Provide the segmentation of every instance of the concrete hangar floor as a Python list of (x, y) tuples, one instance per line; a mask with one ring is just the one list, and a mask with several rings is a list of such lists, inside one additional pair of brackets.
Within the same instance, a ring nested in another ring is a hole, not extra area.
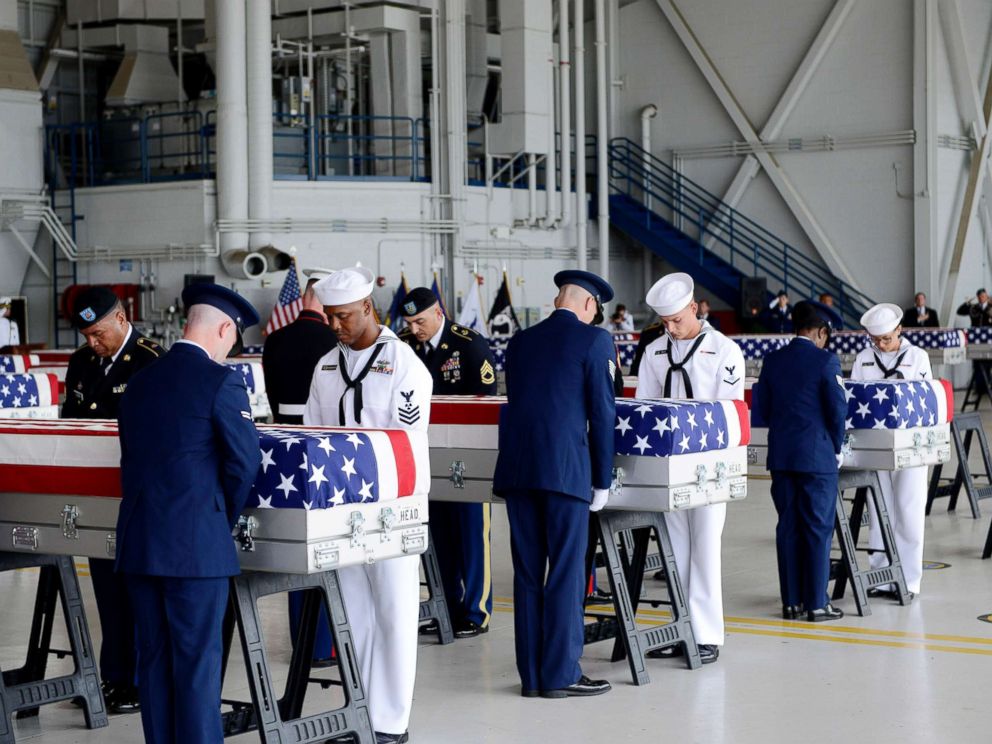
[[(885, 600), (872, 600), (872, 615), (858, 618), (851, 593), (837, 604), (848, 614), (838, 623), (813, 624), (780, 620), (774, 548), (775, 515), (767, 479), (752, 480), (747, 501), (730, 505), (723, 546), (724, 583), (727, 641), (718, 662), (690, 673), (679, 660), (649, 660), (650, 685), (633, 687), (626, 663), (610, 663), (611, 641), (587, 647), (582, 669), (592, 677), (610, 679), (615, 689), (605, 696), (585, 699), (548, 700), (520, 698), (513, 651), (512, 580), (505, 509), (494, 506), (493, 563), (496, 606), (489, 634), (443, 646), (422, 637), (410, 740), (424, 744), (473, 743), (562, 744), (580, 742), (669, 742), (710, 744), (871, 742), (987, 744), (992, 736), (992, 705), (988, 693), (992, 669), (992, 625), (978, 618), (992, 612), (992, 561), (980, 561), (992, 504), (984, 501), (986, 516), (973, 521), (963, 498), (955, 515), (939, 500), (927, 522), (925, 558), (933, 567), (925, 573), (922, 594), (906, 608)], [(108, 728), (86, 731), (81, 711), (67, 702), (43, 707), (38, 717), (15, 722), (17, 740), (53, 744), (121, 744), (143, 741), (139, 716), (112, 716)], [(29, 631), (38, 569), (0, 573), (0, 663), (5, 670), (21, 665)], [(263, 607), (266, 639), (276, 674), (285, 674), (290, 656), (284, 597), (276, 597)], [(248, 700), (243, 663), (235, 651), (224, 689), (224, 698)], [(99, 644), (100, 630), (85, 561), (77, 561), (95, 643)], [(322, 695), (339, 694), (314, 687), (308, 697), (308, 708)], [(253, 732), (228, 740), (234, 742), (259, 741)], [(648, 578), (647, 590), (658, 594), (663, 586)], [(70, 662), (54, 661), (50, 673)]]

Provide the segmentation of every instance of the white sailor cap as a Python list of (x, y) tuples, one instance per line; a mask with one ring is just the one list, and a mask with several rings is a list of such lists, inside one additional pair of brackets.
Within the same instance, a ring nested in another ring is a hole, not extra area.
[(313, 288), (318, 298), (324, 306), (339, 306), (365, 299), (372, 294), (376, 277), (368, 268), (357, 266), (333, 272), (318, 281)]
[(319, 280), (334, 273), (334, 270), (321, 267), (310, 267), (302, 270), (302, 274), (309, 280)]
[(7, 296), (2, 296), (0, 299), (0, 308), (5, 308), (11, 306), (11, 298)]
[(664, 317), (673, 315), (684, 309), (694, 300), (694, 281), (689, 274), (679, 272), (666, 275), (656, 282), (647, 293), (646, 302), (658, 315)]
[(860, 320), (861, 324), (868, 333), (873, 336), (882, 336), (895, 330), (901, 323), (903, 316), (903, 311), (899, 306), (891, 303), (881, 303), (875, 305), (863, 314)]

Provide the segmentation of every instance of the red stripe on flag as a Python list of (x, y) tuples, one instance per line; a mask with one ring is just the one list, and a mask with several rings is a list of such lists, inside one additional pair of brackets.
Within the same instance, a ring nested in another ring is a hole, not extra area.
[(5, 426), (0, 427), (0, 434), (27, 435), (40, 435), (50, 437), (77, 437), (81, 436), (118, 437), (116, 422), (107, 422), (113, 425), (112, 429), (108, 428), (98, 429), (59, 427), (54, 426), (48, 427), (38, 426), (40, 420), (25, 420), (27, 427)]
[(405, 432), (396, 430), (385, 430), (390, 441), (394, 455), (397, 475), (397, 497), (404, 497), (413, 495), (416, 485), (416, 475), (417, 465), (408, 436)]
[(502, 401), (484, 402), (444, 402), (434, 399), (431, 405), (430, 423), (448, 425), (498, 425), (499, 423)]
[(46, 375), (48, 379), (51, 395), (51, 405), (58, 405), (60, 392), (60, 384), (55, 374), (50, 373)]
[(5, 491), (15, 493), (57, 494), (121, 498), (120, 469), (114, 468), (39, 466), (0, 464), (0, 482), (3, 482)]
[(953, 420), (954, 406), (953, 387), (949, 381), (941, 378), (939, 381), (943, 387), (946, 399), (947, 419), (947, 423), (949, 423)]
[(744, 401), (738, 400), (733, 400), (737, 412), (741, 435), (740, 446), (744, 446), (749, 444), (751, 435), (750, 422), (750, 418), (748, 406)]

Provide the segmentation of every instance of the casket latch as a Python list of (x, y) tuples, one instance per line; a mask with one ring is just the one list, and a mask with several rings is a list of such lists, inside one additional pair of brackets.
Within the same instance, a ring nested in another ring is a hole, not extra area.
[(388, 542), (390, 532), (396, 524), (398, 520), (397, 516), (391, 507), (384, 507), (380, 513), (380, 522), (382, 530), (380, 537), (380, 542)]
[(355, 511), (350, 514), (348, 523), (351, 527), (351, 533), (350, 544), (352, 548), (358, 548), (362, 546), (364, 542), (365, 533), (364, 524), (365, 519), (361, 512)]
[(727, 476), (727, 464), (721, 461), (716, 463), (715, 468), (715, 483), (717, 488), (721, 488), (726, 484)]
[(609, 491), (609, 498), (611, 499), (622, 495), (623, 487), (623, 483), (625, 475), (623, 468), (619, 466), (612, 467), (611, 479), (611, 483)]
[(116, 533), (108, 533), (106, 539), (106, 549), (107, 555), (111, 558), (116, 558)]
[(750, 447), (750, 445), (747, 449), (747, 459), (748, 465), (757, 465), (758, 461), (758, 449), (755, 447)]
[(67, 539), (79, 539), (77, 522), (79, 514), (77, 506), (70, 504), (66, 504), (63, 508), (61, 515), (62, 527), (62, 534)]
[(453, 461), (449, 469), (450, 474), (449, 479), (453, 484), (454, 488), (459, 489), (465, 489), (464, 479), (464, 475), (466, 471), (465, 461), (457, 460)]
[(258, 520), (252, 516), (240, 515), (237, 524), (237, 532), (235, 538), (239, 544), (243, 552), (254, 552), (255, 548), (255, 531), (259, 525)]
[(704, 487), (706, 483), (706, 466), (702, 464), (697, 465), (695, 470), (696, 476), (696, 486), (700, 488)]

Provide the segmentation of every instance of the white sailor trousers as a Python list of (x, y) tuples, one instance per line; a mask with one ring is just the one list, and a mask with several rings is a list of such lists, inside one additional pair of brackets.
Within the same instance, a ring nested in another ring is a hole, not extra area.
[[(902, 566), (908, 591), (920, 593), (923, 568), (924, 529), (928, 482), (926, 467), (915, 467), (896, 471), (878, 471), (881, 492), (888, 512), (897, 550)], [(884, 544), (874, 506), (869, 502), (870, 516), (869, 547), (874, 551), (870, 557), (870, 568), (875, 569), (889, 565), (884, 551)]]
[(665, 517), (683, 590), (687, 598), (693, 632), (697, 645), (723, 645), (725, 638), (722, 593), (721, 554), (722, 534), (726, 517), (726, 504), (715, 504), (687, 510), (666, 513)]
[(375, 732), (400, 734), (407, 730), (411, 712), (416, 673), (420, 595), (420, 556), (414, 555), (390, 559), (366, 565), (343, 568), (338, 571), (340, 586), (370, 707), (371, 719)]

